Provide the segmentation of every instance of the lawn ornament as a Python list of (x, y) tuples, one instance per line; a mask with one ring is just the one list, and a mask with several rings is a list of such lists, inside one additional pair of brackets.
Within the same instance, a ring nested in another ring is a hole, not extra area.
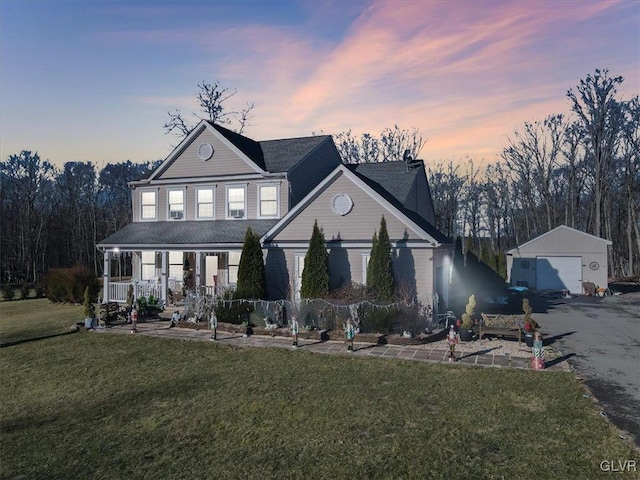
[(457, 360), (455, 353), (455, 349), (458, 342), (458, 336), (455, 330), (454, 325), (450, 325), (450, 329), (447, 336), (447, 342), (449, 346), (450, 354), (449, 352), (448, 362), (456, 362)]
[(290, 327), (293, 340), (293, 344), (292, 347), (294, 348), (298, 348), (298, 340), (299, 326), (297, 318), (297, 316), (293, 315), (291, 321), (291, 325)]
[(351, 320), (352, 319), (347, 319), (347, 322), (345, 326), (345, 334), (347, 345), (347, 351), (349, 352), (353, 352), (353, 343), (355, 335), (355, 328)]
[(544, 362), (545, 355), (542, 338), (540, 332), (535, 332), (532, 350), (531, 368), (536, 369), (545, 369), (545, 360)]
[(131, 321), (132, 325), (131, 329), (131, 333), (136, 333), (137, 331), (138, 311), (135, 305), (132, 309), (131, 314)]
[(210, 315), (210, 327), (213, 333), (212, 332), (211, 340), (214, 340), (213, 341), (217, 340), (217, 329), (218, 323), (215, 311), (212, 311)]

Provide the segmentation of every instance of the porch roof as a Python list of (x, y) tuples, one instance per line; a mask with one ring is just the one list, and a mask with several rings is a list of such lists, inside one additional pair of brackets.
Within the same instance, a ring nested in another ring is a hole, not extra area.
[(229, 220), (154, 222), (133, 222), (106, 238), (98, 244), (98, 248), (119, 248), (147, 246), (178, 246), (182, 247), (195, 246), (242, 245), (248, 226), (260, 237), (276, 224), (280, 220), (274, 219), (269, 220)]

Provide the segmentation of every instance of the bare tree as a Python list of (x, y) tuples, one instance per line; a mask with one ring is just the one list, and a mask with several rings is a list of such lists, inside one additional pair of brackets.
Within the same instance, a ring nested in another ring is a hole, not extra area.
[(617, 86), (623, 82), (623, 76), (609, 77), (609, 71), (596, 69), (594, 74), (589, 74), (586, 79), (581, 80), (575, 91), (569, 88), (567, 95), (572, 104), (572, 109), (576, 114), (581, 126), (584, 130), (585, 138), (589, 146), (589, 151), (593, 164), (593, 176), (594, 180), (593, 197), (594, 224), (592, 230), (595, 235), (600, 236), (605, 235), (602, 219), (605, 214), (604, 208), (609, 194), (609, 183), (610, 169), (619, 141), (623, 120), (621, 103), (615, 98), (617, 91)]
[(344, 163), (370, 163), (403, 160), (406, 151), (413, 160), (417, 158), (424, 145), (425, 141), (418, 129), (400, 129), (396, 124), (393, 128), (385, 128), (378, 137), (365, 133), (359, 136), (352, 135), (351, 130), (334, 134), (334, 141)]
[(222, 87), (218, 79), (213, 84), (205, 81), (197, 85), (199, 91), (197, 98), (201, 114), (195, 113), (191, 115), (197, 119), (195, 123), (188, 121), (178, 109), (168, 113), (169, 119), (163, 126), (167, 134), (172, 133), (180, 137), (188, 135), (198, 122), (205, 119), (213, 123), (225, 125), (232, 125), (235, 121), (238, 126), (236, 131), (241, 134), (251, 118), (251, 114), (256, 104), (252, 102), (248, 103), (240, 110), (227, 110), (226, 107), (229, 100), (237, 94), (237, 90)]

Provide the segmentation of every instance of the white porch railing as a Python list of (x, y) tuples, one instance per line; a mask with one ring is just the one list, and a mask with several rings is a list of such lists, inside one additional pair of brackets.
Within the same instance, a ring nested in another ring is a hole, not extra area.
[(162, 285), (157, 283), (122, 282), (110, 282), (109, 284), (108, 301), (122, 303), (126, 303), (129, 287), (133, 284), (133, 294), (134, 298), (144, 297), (148, 297), (152, 295), (157, 298), (162, 298)]

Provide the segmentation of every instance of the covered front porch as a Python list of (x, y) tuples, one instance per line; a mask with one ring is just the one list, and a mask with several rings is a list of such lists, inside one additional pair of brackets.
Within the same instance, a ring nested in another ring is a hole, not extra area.
[[(103, 292), (102, 303), (112, 302), (127, 303), (131, 289), (133, 299), (152, 296), (166, 303), (182, 297), (188, 290), (208, 295), (217, 296), (236, 284), (241, 251), (237, 250), (216, 251), (200, 250), (195, 251), (169, 250), (132, 250), (123, 248), (104, 249)], [(130, 262), (131, 280), (123, 280), (120, 275), (123, 261)]]

